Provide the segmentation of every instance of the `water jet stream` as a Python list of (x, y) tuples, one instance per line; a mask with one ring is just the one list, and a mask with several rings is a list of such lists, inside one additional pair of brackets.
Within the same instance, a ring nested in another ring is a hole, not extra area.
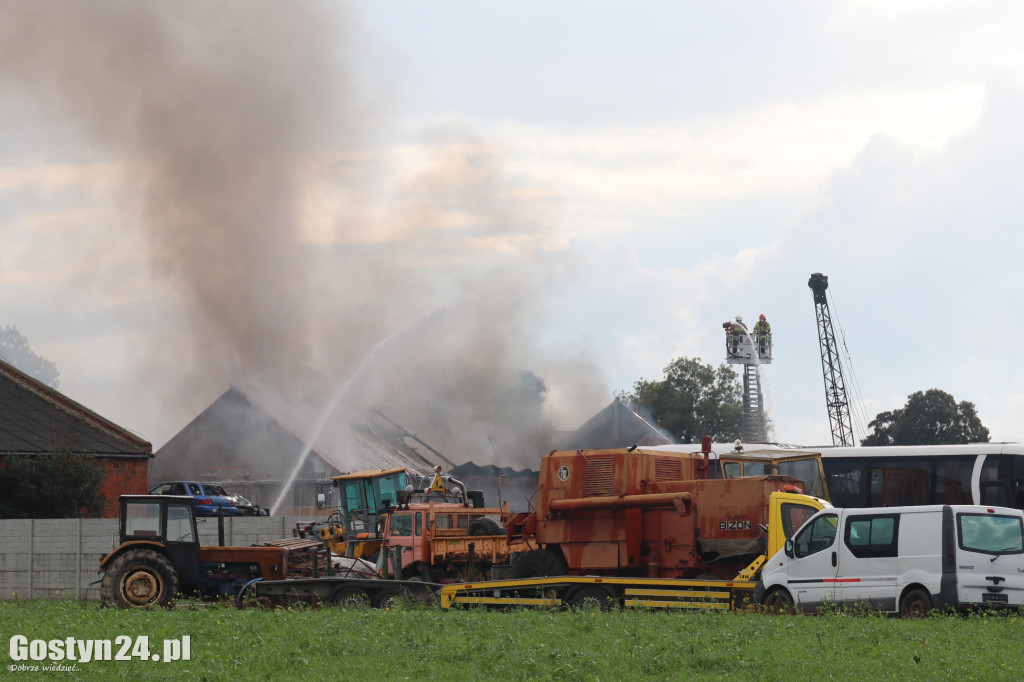
[(319, 437), (339, 404), (354, 382), (358, 379), (380, 350), (395, 338), (401, 336), (441, 311), (447, 310), (449, 306), (442, 306), (419, 317), (376, 343), (371, 349), (354, 372), (335, 394), (325, 407), (314, 426), (311, 436), (306, 440), (304, 448), (276, 500), (270, 508), (270, 515), (276, 514), (293, 485), (298, 474), (309, 455), (316, 441)]

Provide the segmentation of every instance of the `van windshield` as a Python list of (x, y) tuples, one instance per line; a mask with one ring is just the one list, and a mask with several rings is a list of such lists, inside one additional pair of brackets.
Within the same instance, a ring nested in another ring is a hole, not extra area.
[(966, 550), (992, 554), (1024, 552), (1024, 525), (1019, 517), (989, 514), (957, 514), (960, 547)]

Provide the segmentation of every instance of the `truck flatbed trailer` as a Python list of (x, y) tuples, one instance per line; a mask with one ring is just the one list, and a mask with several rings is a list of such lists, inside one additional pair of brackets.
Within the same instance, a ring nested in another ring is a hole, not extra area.
[(415, 580), (396, 580), (364, 579), (335, 576), (314, 577), (279, 580), (253, 580), (238, 593), (237, 606), (244, 607), (246, 601), (253, 599), (261, 606), (285, 606), (299, 602), (315, 605), (360, 606), (371, 605), (375, 608), (391, 608), (400, 600), (406, 599), (430, 603), (436, 600), (441, 585)]
[(677, 579), (593, 576), (557, 576), (549, 577), (451, 584), (443, 586), (440, 591), (440, 605), (445, 609), (461, 606), (480, 605), (492, 607), (530, 606), (558, 608), (564, 607), (608, 609), (614, 607), (662, 609), (729, 610), (740, 610), (751, 607), (755, 581), (725, 580)]

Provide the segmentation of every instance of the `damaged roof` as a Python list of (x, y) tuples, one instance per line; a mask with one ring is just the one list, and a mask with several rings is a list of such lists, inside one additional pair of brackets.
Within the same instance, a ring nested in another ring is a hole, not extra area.
[(659, 429), (632, 410), (617, 397), (610, 404), (600, 411), (574, 432), (563, 437), (556, 446), (556, 450), (595, 449), (630, 447), (635, 445), (642, 446), (665, 445), (673, 443)]
[(152, 457), (152, 445), (143, 438), (108, 420), (56, 390), (20, 371), (8, 363), (0, 361), (0, 454), (36, 455), (58, 452), (66, 448), (72, 453), (109, 456)]
[[(305, 447), (304, 441), (238, 387), (232, 386), (158, 450), (150, 481), (197, 477), (212, 477), (221, 480), (272, 480), (286, 478)], [(416, 472), (427, 472), (448, 461), (442, 455), (381, 413), (374, 411), (367, 414), (349, 414), (340, 418), (348, 420), (350, 437), (342, 452), (328, 452), (322, 448), (311, 451), (300, 473), (305, 479), (331, 476), (357, 469), (408, 468)]]

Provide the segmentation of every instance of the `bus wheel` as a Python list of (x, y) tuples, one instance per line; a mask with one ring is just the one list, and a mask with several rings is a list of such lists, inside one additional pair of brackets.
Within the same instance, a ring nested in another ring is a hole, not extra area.
[(931, 608), (931, 599), (927, 592), (921, 589), (914, 589), (907, 592), (900, 601), (900, 616), (907, 618), (917, 619), (926, 617)]

